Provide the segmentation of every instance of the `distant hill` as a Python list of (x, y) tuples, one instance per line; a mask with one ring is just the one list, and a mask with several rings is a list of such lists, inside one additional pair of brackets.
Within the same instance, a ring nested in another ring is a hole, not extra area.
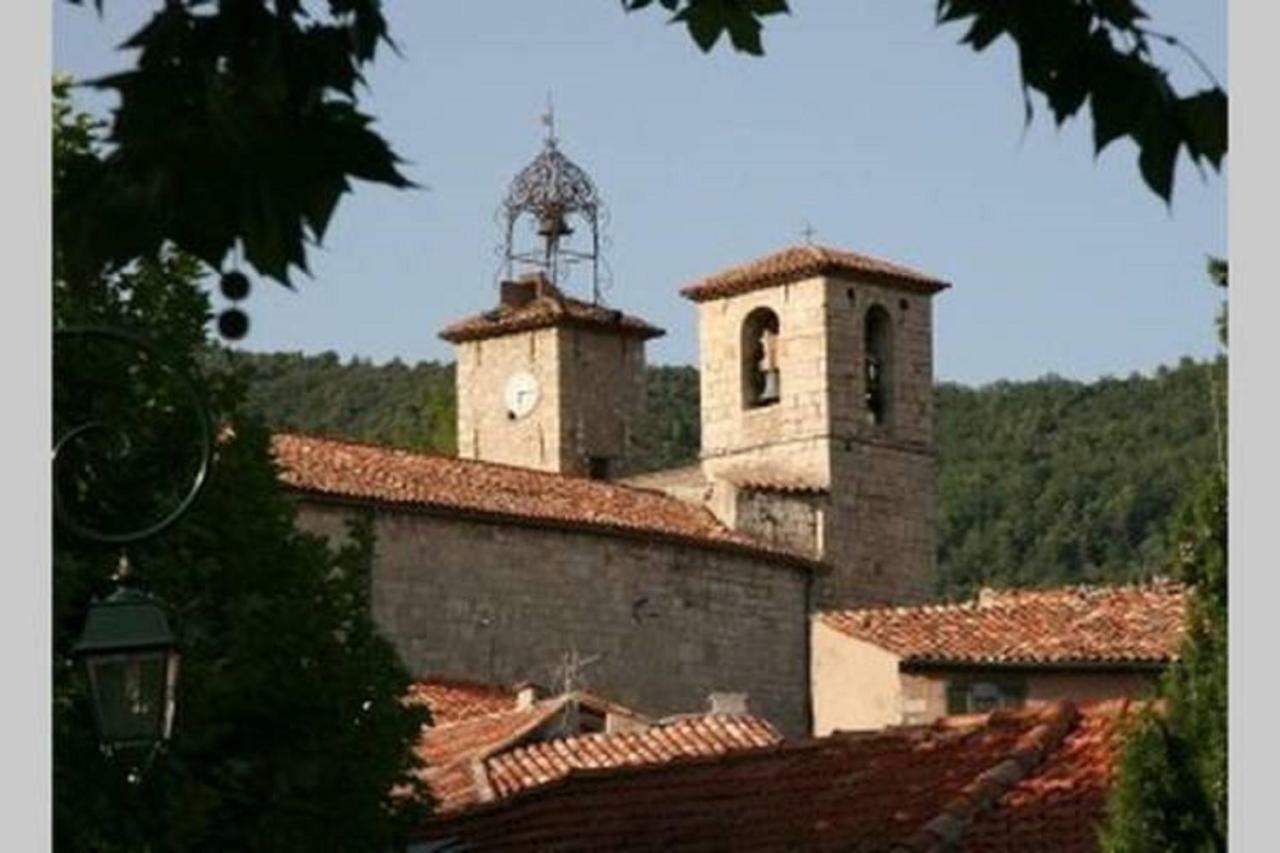
[[(943, 382), (936, 389), (937, 446), (939, 457), (939, 592), (959, 595), (982, 585), (1034, 585), (1137, 578), (1161, 571), (1168, 561), (1167, 533), (1173, 512), (1189, 481), (1217, 460), (1210, 371), (1222, 382), (1223, 367), (1184, 359), (1176, 368), (1161, 368), (1153, 375), (1084, 383), (1053, 377), (1024, 382), (1000, 382), (976, 388)], [(240, 354), (235, 359), (250, 372), (249, 403), (273, 428), (333, 434), (399, 446), (453, 453), (456, 447), (453, 365), (434, 363), (376, 365), (359, 359), (344, 363), (334, 354)], [(693, 367), (650, 367), (646, 414), (635, 434), (636, 452), (630, 470), (651, 470), (693, 463), (698, 453), (698, 374)]]

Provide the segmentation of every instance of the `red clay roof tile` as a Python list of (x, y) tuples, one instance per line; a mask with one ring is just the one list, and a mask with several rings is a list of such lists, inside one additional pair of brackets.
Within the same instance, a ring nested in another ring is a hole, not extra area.
[[(687, 756), (720, 754), (729, 750), (766, 746), (782, 740), (777, 731), (763, 719), (747, 715), (735, 716), (715, 714), (684, 718), (671, 724), (654, 724), (629, 710), (586, 693), (573, 693), (536, 702), (524, 709), (509, 707), (425, 728), (415, 750), (425, 765), (422, 775), (441, 813), (452, 812), (492, 799), (543, 785), (583, 768), (603, 768), (664, 762)], [(571, 700), (590, 710), (622, 716), (639, 728), (616, 732), (587, 734), (525, 743), (530, 737), (545, 737), (545, 729)], [(417, 689), (419, 697), (430, 690)]]
[[(1039, 848), (1069, 853), (1093, 853), (1098, 850), (1097, 833), (1105, 813), (1106, 802), (1121, 742), (1124, 717), (1134, 712), (1134, 706), (1124, 702), (1108, 702), (1082, 708), (1082, 718), (1057, 749), (1050, 753), (1034, 774), (1030, 774), (1003, 794), (988, 812), (977, 815), (964, 834), (961, 850), (971, 853), (1011, 853)], [(1051, 838), (1052, 848), (1044, 846)]]
[(641, 730), (611, 733), (596, 733), (528, 745), (490, 757), (485, 763), (495, 791), (501, 797), (567, 776), (574, 770), (646, 765), (695, 756), (719, 755), (732, 751), (773, 745), (781, 742), (781, 736), (766, 720), (750, 715), (707, 714)]
[(901, 657), (903, 663), (1010, 664), (1140, 663), (1160, 665), (1176, 658), (1183, 631), (1187, 596), (1184, 586), (1167, 580), (1134, 585), (1106, 587), (1081, 586), (1041, 590), (984, 591), (976, 600), (959, 604), (828, 611), (819, 614), (821, 622), (849, 636), (877, 645)]
[(706, 509), (661, 493), (608, 482), (494, 463), (435, 455), (339, 439), (293, 434), (275, 434), (271, 443), (283, 484), (310, 495), (496, 519), (511, 522), (636, 536), (715, 548), (766, 558), (773, 563), (808, 569), (822, 569), (822, 563), (725, 527)]
[(609, 849), (923, 851), (959, 842), (964, 850), (1097, 850), (1094, 829), (1100, 817), (1116, 745), (1114, 712), (1060, 703), (1048, 707), (941, 720), (928, 726), (890, 728), (879, 732), (847, 733), (720, 755), (676, 759), (660, 765), (575, 769), (563, 778), (459, 814), (434, 816), (419, 832), (420, 839), (457, 840), (473, 850), (515, 849), (598, 850)]
[(640, 318), (601, 305), (585, 302), (565, 295), (548, 281), (540, 280), (536, 282), (519, 282), (537, 287), (534, 296), (527, 303), (516, 305), (504, 304), (495, 309), (463, 319), (450, 325), (439, 333), (439, 337), (453, 343), (490, 338), (522, 331), (561, 326), (569, 326), (601, 330), (646, 339), (661, 337), (665, 332)]
[(432, 716), (432, 724), (438, 726), (456, 722), (473, 717), (515, 709), (516, 693), (514, 689), (499, 685), (494, 685), (471, 680), (444, 676), (431, 676), (411, 685), (409, 692), (409, 700), (426, 705)]
[(948, 283), (906, 267), (849, 251), (814, 245), (794, 245), (742, 265), (736, 266), (688, 285), (681, 289), (681, 294), (696, 302), (735, 295), (770, 286), (820, 275), (842, 276), (888, 284), (924, 293), (935, 293), (950, 286)]

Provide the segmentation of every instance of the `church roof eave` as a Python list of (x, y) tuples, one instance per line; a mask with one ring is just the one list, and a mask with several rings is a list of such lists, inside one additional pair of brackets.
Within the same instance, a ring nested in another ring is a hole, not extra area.
[(700, 302), (737, 295), (768, 287), (823, 275), (862, 280), (931, 295), (951, 287), (948, 282), (901, 265), (846, 250), (810, 244), (791, 246), (744, 264), (736, 266), (691, 283), (680, 289), (680, 294), (695, 302)]
[(570, 530), (649, 541), (660, 541), (738, 554), (786, 567), (810, 571), (826, 571), (826, 564), (799, 553), (767, 544), (722, 525), (708, 510), (658, 492), (613, 483), (502, 464), (415, 452), (353, 441), (292, 434), (276, 434), (272, 444), (282, 483), (290, 490), (313, 499), (531, 527)]

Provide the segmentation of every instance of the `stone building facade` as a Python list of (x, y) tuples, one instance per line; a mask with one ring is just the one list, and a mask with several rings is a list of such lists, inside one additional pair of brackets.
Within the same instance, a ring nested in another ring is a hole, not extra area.
[[(299, 526), (337, 541), (353, 517), (371, 515), (378, 542), (371, 600), (376, 621), (416, 676), (460, 675), (494, 683), (562, 684), (565, 677), (653, 717), (703, 708), (711, 693), (745, 693), (749, 708), (792, 736), (808, 732), (808, 612), (821, 564), (780, 548), (772, 548), (724, 527), (707, 510), (658, 493), (585, 478), (308, 436), (276, 435), (273, 448), (285, 482), (300, 499)], [(563, 672), (565, 654), (591, 662), (575, 673)]]
[[(592, 661), (579, 677), (600, 694), (658, 717), (703, 707), (712, 692), (747, 692), (751, 709), (792, 734), (807, 732), (807, 634), (804, 621), (809, 570), (769, 564), (758, 558), (677, 544), (518, 524), (459, 519), (411, 511), (381, 512), (376, 519), (380, 559), (372, 603), (376, 621), (396, 642), (407, 665), (416, 673), (466, 673), (492, 684), (557, 683), (566, 650)], [(313, 501), (303, 510), (303, 526), (330, 536), (341, 532), (349, 508)]]
[[(750, 707), (790, 736), (810, 730), (810, 617), (821, 607), (919, 601), (931, 588), (934, 563), (931, 298), (948, 285), (927, 275), (851, 252), (810, 245), (794, 246), (684, 287), (699, 312), (702, 451), (698, 466), (614, 480), (644, 406), (644, 344), (663, 331), (601, 303), (595, 280), (590, 301), (566, 294), (560, 275), (572, 263), (597, 265), (599, 203), (590, 180), (549, 139), (542, 153), (516, 177), (506, 202), (508, 275), (494, 307), (454, 323), (440, 333), (456, 347), (458, 457), (451, 458), (307, 436), (278, 435), (274, 446), (284, 482), (300, 496), (302, 526), (338, 538), (351, 516), (371, 514), (379, 540), (372, 595), (375, 617), (415, 674), (468, 677), (497, 682), (562, 682), (564, 655), (592, 662), (573, 678), (652, 717), (701, 708), (710, 693), (745, 693)], [(532, 216), (544, 247), (519, 251), (513, 237), (524, 216)], [(572, 213), (588, 226), (592, 243), (582, 252), (566, 249)]]
[(606, 477), (626, 455), (632, 425), (638, 421), (644, 405), (644, 342), (664, 333), (639, 319), (564, 296), (543, 274), (537, 273), (503, 284), (499, 308), (452, 325), (440, 335), (456, 346), (458, 455), (462, 458), (488, 460), (565, 473)]
[[(702, 469), (713, 496), (708, 504), (729, 524), (768, 538), (781, 537), (796, 544), (809, 535), (803, 549), (832, 567), (818, 594), (822, 606), (924, 601), (931, 592), (934, 578), (936, 474), (933, 446), (932, 296), (948, 286), (935, 278), (851, 252), (810, 245), (792, 247), (692, 284), (681, 291), (698, 305), (701, 373)], [(751, 380), (763, 352), (754, 345), (762, 327), (772, 339), (770, 394), (764, 397)]]

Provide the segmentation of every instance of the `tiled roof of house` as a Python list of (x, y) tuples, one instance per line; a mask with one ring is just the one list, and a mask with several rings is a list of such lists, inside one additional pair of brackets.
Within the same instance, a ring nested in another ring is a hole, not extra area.
[(555, 721), (557, 716), (565, 712), (570, 702), (578, 702), (603, 714), (611, 712), (630, 716), (639, 723), (645, 719), (619, 706), (604, 702), (589, 694), (573, 693), (534, 702), (523, 708), (511, 706), (492, 712), (424, 728), (415, 750), (425, 766), (422, 775), (440, 811), (451, 811), (493, 798), (483, 763), (491, 756), (510, 749)]
[[(422, 775), (440, 812), (452, 812), (549, 783), (578, 769), (653, 764), (696, 755), (711, 755), (777, 743), (782, 738), (768, 722), (750, 715), (709, 714), (688, 716), (670, 724), (654, 723), (637, 713), (588, 693), (575, 692), (540, 701), (523, 708), (509, 707), (425, 728), (415, 749), (425, 766)], [(610, 715), (621, 730), (564, 736), (553, 729), (573, 704), (602, 716)]]
[(545, 784), (568, 775), (574, 770), (658, 764), (684, 757), (718, 755), (738, 750), (772, 745), (781, 742), (781, 735), (764, 719), (747, 714), (710, 714), (681, 718), (675, 722), (624, 732), (587, 734), (574, 737), (536, 743), (495, 755), (485, 762), (491, 785), (498, 796), (506, 796)]
[(431, 714), (433, 725), (438, 726), (461, 721), (469, 718), (514, 709), (516, 702), (516, 691), (512, 688), (459, 678), (442, 676), (432, 676), (412, 684), (409, 691), (409, 700), (426, 705)]
[(898, 655), (905, 664), (1162, 664), (1176, 658), (1183, 633), (1187, 596), (1185, 586), (1164, 580), (1126, 586), (1080, 586), (1040, 590), (983, 591), (975, 600), (957, 604), (831, 611), (822, 612), (818, 618), (827, 625), (851, 637), (876, 645)]
[(1113, 701), (1086, 708), (1081, 720), (1035, 772), (1024, 778), (1005, 792), (990, 811), (977, 815), (963, 834), (963, 853), (1020, 853), (1028, 850), (1045, 849), (1045, 839), (1053, 839), (1052, 850), (1064, 853), (1092, 853), (1098, 849), (1095, 832), (1105, 808), (1111, 782), (1121, 743), (1121, 722), (1130, 709), (1123, 701)]
[(282, 481), (295, 490), (311, 495), (536, 525), (636, 536), (722, 549), (764, 558), (773, 563), (811, 569), (821, 568), (821, 563), (724, 527), (708, 510), (661, 493), (603, 481), (475, 460), (467, 460), (339, 439), (292, 434), (275, 434), (271, 443)]
[(849, 251), (815, 245), (794, 245), (745, 264), (736, 266), (683, 287), (680, 293), (695, 302), (741, 294), (762, 288), (821, 275), (837, 276), (888, 284), (924, 293), (935, 293), (950, 286), (947, 282), (903, 266)]
[(805, 494), (825, 494), (829, 492), (828, 485), (819, 481), (798, 476), (793, 473), (768, 464), (760, 464), (736, 467), (722, 472), (717, 475), (742, 490)]
[[(1109, 767), (1111, 741), (1099, 735), (1118, 718), (1113, 713), (1095, 725), (1093, 712), (1060, 702), (1047, 707), (938, 721), (932, 725), (893, 728), (878, 732), (840, 734), (711, 757), (696, 757), (654, 766), (578, 770), (555, 782), (460, 813), (433, 817), (418, 833), (421, 840), (456, 840), (470, 850), (543, 849), (570, 851), (627, 849), (748, 850), (938, 851), (978, 830), (975, 839), (986, 838), (987, 822), (1007, 819), (1006, 830), (1021, 842), (1020, 850), (1087, 849), (1102, 811), (1098, 799), (1062, 790), (1057, 784), (1069, 778), (1095, 779), (1098, 766)], [(1070, 826), (1037, 822), (1035, 808), (1014, 808), (1019, 804), (1063, 804), (1074, 802), (1076, 820)]]
[(614, 332), (643, 339), (661, 337), (665, 332), (640, 318), (604, 306), (583, 301), (567, 296), (547, 280), (537, 280), (534, 297), (520, 304), (502, 304), (495, 309), (471, 316), (450, 325), (439, 333), (439, 337), (453, 343), (483, 339), (523, 331), (560, 326), (573, 326)]

